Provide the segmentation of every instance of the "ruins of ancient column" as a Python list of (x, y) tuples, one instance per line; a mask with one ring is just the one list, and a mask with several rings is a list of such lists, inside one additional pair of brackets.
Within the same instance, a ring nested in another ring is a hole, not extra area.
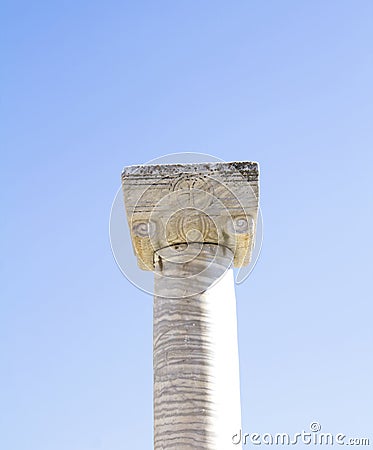
[(249, 264), (254, 241), (258, 207), (258, 164), (250, 162), (147, 165), (126, 167), (121, 175), (127, 219), (139, 268), (154, 271), (153, 359), (154, 379), (154, 450), (187, 449), (226, 450), (239, 447), (231, 439), (241, 428), (240, 392), (235, 290), (232, 267), (240, 267)]

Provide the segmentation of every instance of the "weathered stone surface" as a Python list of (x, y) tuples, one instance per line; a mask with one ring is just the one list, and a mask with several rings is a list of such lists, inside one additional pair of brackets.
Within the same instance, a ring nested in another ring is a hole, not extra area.
[(258, 164), (254, 162), (176, 164), (130, 166), (123, 169), (122, 182), (126, 212), (133, 245), (139, 267), (145, 270), (154, 270), (154, 255), (156, 251), (175, 244), (190, 243), (209, 243), (227, 246), (233, 253), (233, 263), (236, 268), (250, 263), (251, 252), (255, 234), (258, 206), (258, 181), (259, 171)]

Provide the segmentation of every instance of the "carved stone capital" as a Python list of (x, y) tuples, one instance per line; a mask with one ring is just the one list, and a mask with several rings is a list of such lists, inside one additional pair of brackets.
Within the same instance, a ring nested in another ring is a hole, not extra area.
[(258, 181), (259, 171), (258, 164), (254, 162), (220, 162), (216, 163), (180, 164), (149, 165), (130, 166), (123, 169), (122, 182), (126, 212), (133, 245), (139, 267), (145, 270), (154, 270), (154, 253), (162, 248), (177, 244), (182, 244), (195, 242), (216, 244), (228, 247), (234, 253), (233, 263), (236, 268), (249, 263), (255, 234), (258, 206)]

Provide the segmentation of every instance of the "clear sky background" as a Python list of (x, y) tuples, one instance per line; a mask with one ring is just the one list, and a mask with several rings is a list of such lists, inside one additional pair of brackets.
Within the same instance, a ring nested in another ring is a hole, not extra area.
[(1, 6), (0, 46), (1, 112), (1, 189), (0, 450), (112, 450), (152, 448), (152, 299), (125, 280), (112, 257), (108, 234), (109, 212), (125, 165), (138, 164), (172, 152), (204, 152), (225, 160), (257, 160), (261, 166), (261, 202), (264, 224), (263, 252), (250, 278), (237, 289), (243, 428), (245, 432), (298, 432), (317, 419), (325, 432), (342, 432), (351, 437), (373, 437), (372, 216), (373, 112), (373, 3), (367, 0), (263, 1), (65, 1), (4, 1)]

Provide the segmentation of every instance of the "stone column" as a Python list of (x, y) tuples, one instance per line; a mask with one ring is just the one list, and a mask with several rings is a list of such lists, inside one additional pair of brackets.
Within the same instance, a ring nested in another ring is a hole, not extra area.
[(202, 164), (148, 166), (134, 166), (125, 168), (122, 178), (127, 216), (134, 248), (140, 268), (153, 271), (155, 276), (154, 293), (153, 365), (154, 370), (154, 450), (189, 449), (227, 450), (241, 447), (232, 443), (232, 436), (241, 430), (236, 309), (232, 266), (241, 267), (249, 262), (254, 236), (258, 202), (258, 168), (256, 163), (211, 163)]

